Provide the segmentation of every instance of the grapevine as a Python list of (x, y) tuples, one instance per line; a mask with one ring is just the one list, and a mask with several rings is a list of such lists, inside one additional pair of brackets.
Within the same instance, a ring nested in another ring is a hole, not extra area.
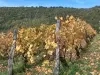
[[(29, 64), (30, 63), (35, 63), (39, 56), (40, 57), (44, 58), (49, 55), (53, 55), (53, 53), (54, 53), (57, 46), (56, 41), (56, 36), (55, 38), (56, 34), (55, 32), (56, 28), (56, 24), (52, 24), (54, 25), (40, 25), (40, 27), (36, 28), (38, 27), (30, 28), (21, 28), (18, 32), (18, 36), (16, 50), (16, 55), (22, 55), (27, 58)], [(87, 45), (89, 40), (93, 38), (96, 34), (96, 31), (91, 27), (92, 26), (88, 24), (84, 21), (78, 18), (74, 18), (73, 16), (67, 16), (65, 20), (63, 17), (55, 17), (55, 19), (60, 19), (61, 21), (61, 25), (60, 30), (58, 34), (60, 35), (60, 51), (65, 53), (60, 56), (65, 56), (68, 52), (71, 53), (72, 53), (72, 57), (77, 57), (77, 52), (81, 47), (82, 49), (85, 48)], [(8, 53), (5, 52), (6, 51), (8, 52), (10, 47), (11, 47), (12, 35), (13, 35), (10, 31), (7, 36), (6, 34), (0, 35), (0, 41), (3, 41), (1, 42), (0, 43), (0, 56), (4, 56)]]

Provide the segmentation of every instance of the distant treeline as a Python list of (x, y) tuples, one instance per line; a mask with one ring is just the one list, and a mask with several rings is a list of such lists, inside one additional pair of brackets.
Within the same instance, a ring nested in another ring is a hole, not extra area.
[(96, 6), (92, 8), (84, 8), (84, 9), (82, 8), (78, 9), (80, 8), (75, 8), (59, 7), (45, 7), (39, 6), (41, 7), (0, 7), (0, 31), (6, 31), (12, 29), (16, 27), (20, 28), (21, 27), (40, 26), (38, 25), (45, 24), (47, 25), (51, 24), (56, 23), (56, 20), (53, 18), (56, 16), (61, 16), (66, 17), (68, 15), (72, 15), (76, 17), (78, 17), (86, 21), (90, 24), (97, 30), (99, 30), (100, 22), (100, 6)]

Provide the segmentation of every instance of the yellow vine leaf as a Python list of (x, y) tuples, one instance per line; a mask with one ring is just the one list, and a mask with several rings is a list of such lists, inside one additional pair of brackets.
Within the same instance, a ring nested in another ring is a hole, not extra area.
[(63, 17), (60, 17), (60, 20), (63, 20)]
[(72, 20), (74, 17), (71, 15), (69, 18), (69, 20)]
[(16, 51), (19, 51), (21, 47), (21, 45), (17, 46), (16, 47)]
[(54, 54), (53, 53), (53, 51), (48, 51), (47, 53), (50, 55)]
[(43, 66), (49, 65), (49, 60), (45, 60), (42, 65)]
[(57, 45), (55, 42), (51, 42), (51, 46), (52, 45), (54, 49), (55, 47), (56, 49)]
[(47, 45), (45, 45), (45, 49), (49, 49), (49, 46)]

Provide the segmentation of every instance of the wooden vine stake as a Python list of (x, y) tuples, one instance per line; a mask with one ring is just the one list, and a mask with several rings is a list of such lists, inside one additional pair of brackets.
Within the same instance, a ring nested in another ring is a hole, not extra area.
[(17, 36), (17, 31), (18, 30), (14, 29), (13, 36), (13, 43), (9, 54), (8, 63), (8, 75), (13, 75), (13, 64), (14, 52), (16, 48), (16, 44)]
[(56, 29), (56, 41), (57, 45), (56, 52), (55, 64), (54, 71), (54, 75), (59, 75), (60, 73), (60, 57), (59, 54), (60, 56), (59, 50), (60, 52), (59, 42), (60, 38), (59, 34), (60, 24), (60, 20), (57, 20)]

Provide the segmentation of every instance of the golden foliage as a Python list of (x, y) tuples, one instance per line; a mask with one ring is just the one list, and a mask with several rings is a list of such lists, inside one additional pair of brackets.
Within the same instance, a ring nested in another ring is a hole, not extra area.
[[(41, 52), (47, 53), (47, 54), (43, 54), (42, 58), (43, 57), (46, 56), (48, 53), (49, 55), (53, 55), (52, 54), (56, 48), (57, 47), (56, 38), (55, 39), (56, 34), (55, 32), (56, 28), (56, 24), (52, 24), (54, 25), (48, 25), (50, 26), (44, 25), (39, 26), (41, 27), (35, 28), (37, 27), (31, 28), (23, 28), (18, 31), (18, 36), (16, 49), (16, 53), (24, 54), (25, 58), (26, 56), (28, 61), (29, 60), (30, 63), (35, 63), (35, 59), (40, 51)], [(80, 18), (75, 18), (72, 16), (67, 16), (65, 20), (64, 21), (63, 17), (59, 17), (59, 18), (61, 21), (61, 25), (59, 33), (60, 37), (60, 46), (61, 48), (59, 49), (63, 50), (65, 49), (70, 51), (73, 52), (74, 51), (76, 46), (79, 48), (80, 48), (83, 43), (82, 40), (86, 41), (95, 35), (96, 35), (96, 31), (91, 27), (92, 26), (88, 24), (84, 21), (79, 19)], [(7, 35), (3, 34), (0, 35), (0, 55), (3, 56), (5, 55), (5, 50), (8, 50), (9, 47), (11, 47), (12, 39), (12, 33), (8, 33)], [(55, 19), (58, 19), (58, 17), (55, 17)]]

